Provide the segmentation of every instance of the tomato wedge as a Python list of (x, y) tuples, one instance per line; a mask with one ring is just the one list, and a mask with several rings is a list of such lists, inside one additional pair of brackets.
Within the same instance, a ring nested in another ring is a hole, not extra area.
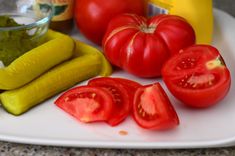
[(134, 97), (135, 92), (138, 88), (142, 86), (142, 85), (137, 82), (127, 79), (123, 78), (112, 78), (115, 80), (120, 81), (118, 82), (125, 86), (128, 91), (128, 92), (132, 98), (133, 97)]
[(231, 84), (231, 80), (230, 73), (222, 57), (217, 49), (211, 46), (207, 45), (195, 45), (180, 51), (182, 53), (177, 54), (168, 60), (163, 67), (162, 72), (163, 79), (168, 88), (173, 95), (185, 104), (190, 106), (195, 107), (201, 108), (211, 106), (215, 104), (219, 101), (223, 99), (228, 92)]
[(146, 129), (159, 130), (169, 129), (179, 125), (179, 119), (176, 112), (173, 107), (168, 97), (163, 89), (159, 83), (155, 83), (155, 84), (144, 86), (138, 89), (135, 94), (134, 100), (133, 111), (133, 115), (134, 119), (138, 125)]
[(109, 119), (113, 111), (114, 102), (112, 96), (109, 92), (104, 89), (98, 87), (84, 86), (80, 86), (69, 90), (60, 96), (55, 102), (55, 104), (63, 110), (82, 122), (86, 122), (86, 123), (98, 121), (105, 121)]
[(100, 77), (102, 78), (97, 78), (93, 79), (88, 82), (88, 85), (91, 86), (101, 87), (105, 89), (111, 93), (113, 97), (114, 101), (114, 108), (112, 114), (112, 116), (108, 119), (107, 123), (112, 126), (115, 126), (122, 122), (129, 114), (131, 109), (132, 104), (131, 106), (130, 94), (128, 94), (128, 91), (125, 86), (124, 86), (118, 81), (112, 78), (108, 77)]

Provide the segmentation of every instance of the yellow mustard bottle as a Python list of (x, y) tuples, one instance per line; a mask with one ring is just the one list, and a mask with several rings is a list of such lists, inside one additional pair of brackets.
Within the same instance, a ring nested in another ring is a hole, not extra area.
[(148, 3), (148, 15), (151, 16), (158, 14), (168, 14), (177, 15), (185, 18), (193, 27), (195, 31), (196, 35), (196, 40), (197, 44), (209, 44), (212, 42), (213, 28), (213, 9), (212, 0), (149, 0)]

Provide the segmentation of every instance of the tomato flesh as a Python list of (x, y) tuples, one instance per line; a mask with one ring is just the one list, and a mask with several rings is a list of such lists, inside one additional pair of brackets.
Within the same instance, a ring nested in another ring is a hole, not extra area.
[(107, 123), (112, 126), (115, 126), (122, 122), (129, 114), (131, 109), (131, 102), (130, 97), (127, 90), (125, 86), (124, 86), (116, 80), (112, 78), (106, 77), (101, 77), (103, 78), (98, 78), (90, 80), (88, 83), (89, 86), (92, 86), (101, 87), (105, 89), (109, 92), (110, 92), (113, 97), (114, 101), (114, 111), (112, 112), (112, 116), (108, 119)]
[(134, 97), (134, 94), (137, 89), (142, 86), (142, 85), (137, 82), (127, 79), (123, 78), (113, 78), (113, 79), (118, 81), (124, 86), (126, 86), (126, 90), (127, 89), (129, 94), (130, 94), (131, 97)]
[(55, 102), (56, 105), (69, 114), (73, 116), (77, 119), (82, 122), (86, 122), (86, 123), (98, 121), (104, 121), (108, 120), (113, 110), (113, 108), (114, 102), (111, 94), (105, 90), (101, 88), (96, 87), (84, 86), (80, 86), (67, 91), (58, 98)]
[(179, 120), (177, 114), (165, 92), (158, 82), (157, 84), (149, 85), (140, 88), (137, 90), (134, 98), (133, 115), (134, 119), (138, 125), (142, 127), (147, 129), (160, 130), (172, 128), (178, 125), (179, 125)]
[(207, 107), (215, 104), (219, 101), (223, 99), (228, 92), (231, 84), (231, 79), (229, 70), (226, 66), (224, 61), (218, 50), (211, 46), (203, 45), (195, 45), (183, 50), (178, 54), (169, 59), (164, 66), (162, 70), (163, 79), (166, 84), (168, 88), (174, 96), (187, 105), (195, 107)]

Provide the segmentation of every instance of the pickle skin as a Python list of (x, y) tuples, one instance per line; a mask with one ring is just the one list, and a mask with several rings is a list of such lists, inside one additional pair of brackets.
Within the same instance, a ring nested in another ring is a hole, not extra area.
[(56, 65), (72, 57), (74, 49), (74, 43), (73, 39), (66, 35), (56, 32), (49, 30), (46, 39), (48, 41), (41, 45), (29, 51), (15, 60), (8, 66), (4, 68), (0, 69), (0, 89), (5, 90), (10, 90), (15, 89), (22, 86), (36, 78)]
[(3, 92), (0, 96), (3, 108), (10, 113), (17, 116), (22, 114), (45, 100), (73, 86), (79, 82), (90, 78), (98, 75), (102, 66), (102, 63), (98, 55), (85, 55), (65, 62), (54, 68), (49, 71), (41, 76), (30, 83), (20, 88), (13, 90)]
[(75, 40), (76, 47), (74, 55), (76, 57), (86, 55), (99, 55), (99, 56), (101, 59), (102, 63), (102, 67), (99, 74), (101, 76), (108, 76), (112, 74), (112, 67), (105, 57), (102, 52), (95, 48), (89, 45), (77, 40)]

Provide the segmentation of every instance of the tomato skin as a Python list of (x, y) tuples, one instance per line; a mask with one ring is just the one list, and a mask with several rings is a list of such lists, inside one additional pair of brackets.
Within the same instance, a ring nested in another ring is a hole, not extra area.
[(185, 19), (179, 16), (159, 15), (160, 16), (155, 16), (149, 21), (150, 25), (157, 25), (157, 31), (154, 32), (159, 35), (164, 41), (168, 47), (171, 54), (172, 55), (179, 53), (179, 49), (180, 51), (181, 49), (189, 46), (194, 44), (195, 42), (195, 33), (192, 27), (187, 22)]
[(118, 81), (124, 86), (126, 86), (126, 90), (127, 89), (129, 94), (130, 94), (131, 97), (134, 97), (135, 92), (138, 88), (142, 86), (142, 85), (137, 82), (127, 79), (123, 78), (113, 78), (113, 79)]
[[(217, 49), (211, 46), (207, 45), (194, 45), (183, 50), (178, 54), (169, 59), (165, 64), (162, 70), (163, 79), (166, 85), (170, 91), (174, 96), (185, 104), (189, 106), (200, 108), (208, 107), (214, 105), (224, 98), (228, 92), (231, 84), (231, 78), (230, 73), (224, 62), (222, 57)], [(185, 69), (183, 65), (183, 64), (185, 64)], [(187, 61), (188, 60), (194, 60), (192, 61)], [(190, 65), (192, 62), (192, 66)]]
[(122, 13), (133, 13), (144, 16), (146, 13), (146, 4), (145, 0), (127, 0), (123, 1), (117, 0), (77, 0), (75, 4), (75, 19), (77, 27), (78, 27), (82, 34), (84, 34), (88, 39), (97, 44), (101, 45), (103, 36), (104, 36), (107, 26), (110, 20), (115, 16)]
[(108, 124), (112, 126), (115, 126), (122, 122), (129, 114), (131, 110), (132, 106), (132, 93), (129, 93), (127, 87), (121, 84), (120, 81), (110, 77), (99, 77), (101, 78), (96, 78), (89, 81), (88, 84), (90, 86), (101, 87), (105, 89), (110, 92), (113, 96), (114, 102), (114, 108), (111, 116), (110, 117), (107, 121)]
[(186, 22), (183, 18), (177, 16), (169, 15), (163, 15), (155, 16), (149, 20), (143, 17), (131, 14), (124, 14), (116, 17), (111, 20), (108, 27), (102, 43), (105, 55), (112, 64), (118, 67), (122, 68), (132, 74), (142, 77), (156, 77), (161, 76), (161, 69), (166, 60), (172, 55), (179, 52), (179, 50), (195, 43), (195, 34), (193, 29), (191, 25)]
[(105, 90), (101, 88), (96, 87), (84, 86), (80, 86), (69, 90), (62, 94), (54, 103), (60, 108), (80, 121), (85, 123), (101, 121), (107, 121), (110, 117), (113, 111), (114, 106), (114, 102), (111, 94)]
[(175, 127), (179, 124), (179, 120), (178, 116), (167, 95), (159, 83), (154, 83), (156, 84), (147, 85), (140, 88), (136, 91), (134, 99), (133, 112), (133, 117), (137, 124), (143, 128), (147, 129), (156, 130), (161, 130), (170, 129)]

